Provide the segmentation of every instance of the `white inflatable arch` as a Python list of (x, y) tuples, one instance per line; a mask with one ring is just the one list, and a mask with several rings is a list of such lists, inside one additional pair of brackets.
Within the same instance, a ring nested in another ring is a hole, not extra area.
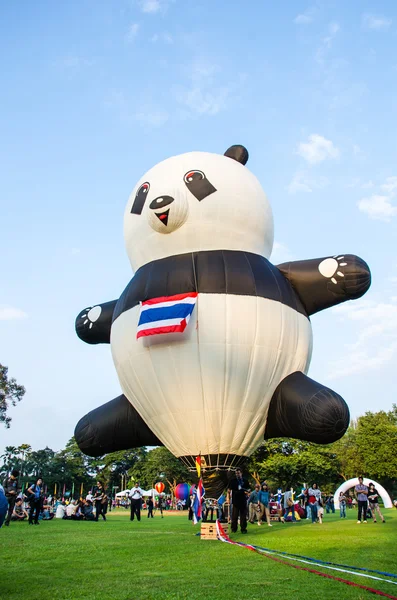
[[(381, 497), (385, 508), (392, 508), (393, 506), (391, 499), (384, 487), (372, 479), (364, 478), (363, 481), (364, 485), (368, 486), (372, 482), (375, 486)], [(334, 495), (334, 504), (336, 509), (339, 509), (339, 496), (341, 492), (345, 492), (359, 483), (358, 478), (353, 478), (344, 482), (336, 491)]]

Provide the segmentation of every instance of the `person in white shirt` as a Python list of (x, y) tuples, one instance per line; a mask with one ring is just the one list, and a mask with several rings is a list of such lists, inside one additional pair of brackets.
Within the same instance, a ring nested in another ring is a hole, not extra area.
[(92, 502), (93, 502), (93, 496), (91, 491), (90, 490), (86, 496), (86, 500)]
[(56, 518), (64, 519), (66, 511), (66, 506), (64, 502), (61, 503), (57, 505), (55, 517)]
[(76, 505), (74, 500), (72, 500), (70, 504), (66, 507), (66, 515), (68, 518), (72, 518), (75, 514), (77, 510), (77, 505)]
[(139, 482), (136, 482), (135, 486), (130, 490), (129, 495), (130, 500), (131, 504), (130, 507), (131, 511), (130, 516), (130, 520), (133, 521), (136, 513), (137, 520), (140, 521), (141, 519), (141, 511), (142, 497), (143, 491), (139, 486)]

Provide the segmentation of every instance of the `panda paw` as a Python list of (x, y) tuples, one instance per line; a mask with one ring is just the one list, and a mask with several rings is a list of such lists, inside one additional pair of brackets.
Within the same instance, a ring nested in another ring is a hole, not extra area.
[(338, 284), (338, 279), (340, 280), (344, 277), (343, 268), (347, 266), (348, 263), (343, 261), (344, 256), (335, 255), (334, 257), (325, 259), (318, 265), (318, 269), (321, 275), (326, 278), (330, 280), (334, 284)]
[(97, 305), (95, 306), (86, 308), (80, 316), (80, 318), (83, 322), (82, 325), (84, 326), (88, 325), (89, 330), (90, 329), (92, 328), (94, 323), (98, 320), (102, 312), (102, 310), (101, 306)]

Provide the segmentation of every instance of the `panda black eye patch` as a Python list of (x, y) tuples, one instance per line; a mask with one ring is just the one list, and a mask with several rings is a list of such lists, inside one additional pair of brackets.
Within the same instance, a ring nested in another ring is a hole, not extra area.
[(191, 170), (186, 173), (184, 177), (184, 181), (187, 187), (192, 194), (200, 201), (202, 200), (211, 194), (217, 191), (215, 187), (211, 184), (202, 171), (198, 170)]
[(141, 214), (148, 194), (150, 188), (150, 184), (148, 182), (144, 182), (140, 187), (137, 192), (131, 209), (131, 213), (139, 215)]

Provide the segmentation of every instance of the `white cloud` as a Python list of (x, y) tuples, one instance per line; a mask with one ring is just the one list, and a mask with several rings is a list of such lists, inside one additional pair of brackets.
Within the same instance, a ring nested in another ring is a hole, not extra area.
[(172, 44), (173, 42), (173, 37), (169, 34), (170, 33), (165, 32), (158, 34), (154, 34), (150, 39), (151, 42), (155, 43), (160, 41), (168, 44)]
[(366, 13), (362, 17), (362, 25), (365, 29), (378, 31), (390, 29), (389, 28), (392, 23), (392, 20), (387, 18), (383, 16)]
[(361, 185), (361, 188), (364, 189), (372, 189), (374, 186), (375, 185), (372, 180), (369, 180)]
[(331, 22), (328, 26), (328, 31), (326, 36), (321, 39), (321, 43), (317, 50), (315, 54), (315, 60), (321, 65), (325, 64), (324, 63), (325, 56), (332, 46), (334, 38), (340, 30), (340, 25), (336, 22)]
[(164, 0), (140, 0), (139, 3), (140, 8), (143, 13), (151, 14), (155, 14), (161, 11), (164, 11), (167, 7), (168, 2)]
[(17, 320), (26, 318), (28, 316), (25, 312), (20, 309), (14, 307), (6, 306), (2, 305), (4, 306), (0, 306), (0, 320), (8, 321), (9, 320)]
[(226, 108), (228, 99), (231, 92), (231, 88), (228, 84), (220, 85), (219, 83), (221, 72), (220, 68), (213, 64), (209, 64), (204, 62), (195, 62), (188, 70), (188, 77), (190, 81), (189, 86), (175, 86), (174, 91), (176, 101), (185, 108), (184, 116), (187, 118), (205, 115), (214, 116)]
[(329, 182), (327, 178), (323, 177), (319, 177), (315, 178), (311, 176), (307, 173), (303, 171), (297, 171), (294, 175), (290, 183), (287, 187), (288, 192), (291, 194), (295, 194), (301, 192), (307, 193), (311, 193), (315, 189), (319, 189), (323, 188), (327, 186)]
[(394, 176), (386, 178), (386, 182), (383, 184), (381, 186), (382, 191), (386, 192), (388, 195), (393, 196), (395, 195), (397, 188), (397, 176)]
[(392, 205), (389, 196), (379, 195), (375, 194), (367, 198), (364, 198), (358, 201), (357, 205), (359, 210), (367, 214), (371, 219), (378, 220), (388, 221), (397, 214), (397, 207)]
[(315, 11), (314, 7), (308, 9), (302, 13), (297, 15), (294, 20), (294, 23), (298, 25), (306, 25), (312, 23), (314, 19), (314, 15)]
[(128, 124), (132, 124), (138, 121), (142, 126), (156, 127), (160, 127), (168, 120), (169, 116), (167, 112), (154, 106), (150, 103), (145, 104), (143, 102), (139, 104), (139, 111), (137, 111), (133, 103), (126, 96), (121, 90), (112, 90), (109, 94), (105, 101), (105, 106), (115, 110), (118, 113), (120, 120)]
[[(377, 220), (390, 221), (392, 217), (397, 216), (397, 206), (391, 203), (393, 198), (397, 193), (397, 176), (389, 176), (380, 187), (383, 194), (375, 194), (369, 197), (363, 198), (357, 202), (358, 209), (366, 214), (371, 218)], [(368, 182), (372, 184), (371, 187), (373, 186), (372, 182)]]
[(140, 27), (138, 23), (132, 23), (129, 28), (126, 37), (126, 41), (128, 42), (132, 42), (136, 37), (138, 33), (139, 27)]
[(392, 362), (397, 355), (397, 305), (390, 302), (378, 303), (365, 300), (354, 302), (348, 302), (333, 309), (333, 311), (340, 315), (343, 321), (352, 321), (357, 330), (356, 343), (344, 346), (345, 353), (330, 365), (330, 372), (327, 379), (334, 379), (349, 375), (378, 369)]
[(338, 148), (334, 146), (333, 142), (318, 134), (313, 134), (309, 136), (309, 141), (306, 143), (303, 142), (299, 144), (297, 154), (301, 156), (310, 164), (316, 164), (321, 162), (328, 158), (335, 159), (339, 157), (339, 152)]

